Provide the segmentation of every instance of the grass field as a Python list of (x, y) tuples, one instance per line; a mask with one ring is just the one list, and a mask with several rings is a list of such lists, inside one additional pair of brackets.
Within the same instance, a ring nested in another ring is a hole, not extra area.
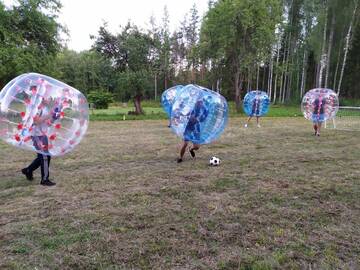
[[(168, 119), (166, 114), (159, 103), (152, 101), (144, 101), (143, 104), (144, 115), (128, 115), (129, 111), (134, 111), (134, 108), (131, 103), (125, 105), (123, 104), (115, 104), (111, 105), (108, 109), (90, 110), (90, 119), (100, 121), (112, 121), (135, 120), (159, 120)], [(299, 105), (272, 105), (269, 110), (267, 117), (303, 117)], [(244, 116), (244, 113), (237, 113), (235, 107), (235, 102), (228, 102), (229, 108), (229, 117), (235, 117)]]
[[(21, 151), (0, 142), (0, 269), (249, 269), (360, 269), (360, 146), (359, 133), (333, 130), (323, 130), (321, 137), (313, 137), (311, 124), (302, 118), (265, 118), (261, 128), (243, 128), (244, 118), (232, 118), (226, 131), (218, 142), (201, 148), (193, 162), (188, 155), (182, 164), (175, 163), (180, 141), (166, 128), (167, 122), (162, 120), (109, 122), (91, 122), (87, 136), (75, 151), (65, 157), (53, 159), (51, 169), (57, 187), (47, 188), (39, 185), (39, 174), (33, 182), (26, 181), (19, 172), (33, 157), (33, 153)], [(208, 167), (208, 159), (214, 155), (222, 159), (220, 167)]]

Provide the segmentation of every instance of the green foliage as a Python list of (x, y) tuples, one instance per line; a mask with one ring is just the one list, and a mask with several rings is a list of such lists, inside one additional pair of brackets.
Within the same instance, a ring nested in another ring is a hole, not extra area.
[(136, 26), (129, 23), (121, 29), (121, 33), (117, 35), (114, 35), (107, 30), (107, 26), (106, 24), (100, 28), (98, 37), (94, 37), (95, 41), (94, 46), (95, 50), (112, 61), (116, 69), (121, 72), (128, 70), (135, 71), (147, 69), (149, 65), (148, 57), (152, 46), (151, 40), (148, 35), (144, 34)]
[[(358, 78), (360, 58), (360, 7), (358, 1), (350, 0), (295, 0), (291, 1), (269, 0), (241, 0), (209, 1), (206, 15), (201, 19), (195, 5), (187, 13), (178, 28), (172, 34), (169, 29), (170, 17), (166, 7), (159, 25), (153, 16), (150, 22), (150, 28), (146, 31), (130, 23), (119, 29), (118, 34), (114, 34), (109, 31), (106, 24), (99, 28), (98, 35), (92, 37), (94, 41), (93, 50), (77, 52), (62, 48), (60, 34), (67, 31), (56, 19), (62, 6), (60, 0), (17, 0), (11, 8), (5, 8), (3, 1), (0, 1), (0, 88), (17, 75), (27, 72), (40, 72), (54, 77), (63, 81), (87, 94), (102, 89), (113, 94), (115, 100), (125, 102), (137, 96), (139, 105), (141, 99), (153, 98), (155, 86), (158, 94), (173, 85), (195, 83), (211, 89), (219, 89), (223, 95), (232, 100), (235, 96), (238, 106), (245, 93), (244, 89), (253, 89), (257, 86), (263, 90), (269, 90), (268, 78), (271, 77), (272, 96), (276, 96), (276, 103), (298, 103), (304, 92), (315, 87), (319, 77), (320, 60), (328, 59), (322, 74), (328, 76), (327, 88), (338, 89), (343, 63), (345, 68), (339, 95), (347, 100), (341, 104), (354, 104), (351, 99), (360, 98), (360, 86)], [(346, 61), (344, 61), (346, 38), (352, 17), (354, 17)], [(357, 3), (357, 14), (353, 12)], [(334, 37), (330, 43), (331, 32)]]
[(154, 47), (153, 42), (150, 36), (140, 31), (136, 26), (129, 23), (122, 29), (120, 34), (116, 35), (111, 34), (106, 28), (106, 24), (100, 28), (98, 37), (96, 38), (94, 46), (95, 50), (112, 63), (115, 69), (113, 73), (112, 90), (117, 101), (126, 101), (136, 96), (147, 96), (146, 90), (152, 89), (152, 75), (150, 71), (151, 61), (150, 53)]
[(110, 103), (113, 102), (113, 96), (111, 93), (102, 91), (99, 91), (95, 92), (90, 92), (87, 97), (90, 104), (94, 104), (95, 108), (98, 109), (106, 109), (108, 108)]
[(276, 24), (280, 22), (280, 3), (276, 0), (258, 0), (254, 1), (250, 0), (230, 0), (228, 1), (218, 1), (207, 13), (204, 19), (201, 30), (201, 42), (202, 56), (205, 60), (209, 60), (213, 63), (214, 67), (213, 71), (216, 79), (224, 77), (231, 82), (238, 98), (240, 94), (240, 83), (244, 78), (249, 66), (266, 60), (270, 53), (272, 45), (274, 41), (274, 35)]
[(121, 101), (127, 101), (136, 96), (137, 95), (143, 95), (146, 97), (151, 94), (147, 91), (153, 88), (152, 82), (152, 78), (150, 72), (146, 70), (142, 70), (136, 71), (127, 70), (127, 71), (116, 74), (116, 88), (114, 91), (115, 97), (116, 95), (116, 100)]
[(63, 30), (62, 26), (56, 21), (56, 17), (61, 7), (60, 2), (55, 0), (32, 0), (28, 1), (20, 0), (12, 7), (7, 10), (1, 2), (0, 5), (0, 67), (0, 87), (7, 81), (21, 73), (32, 71), (49, 74), (52, 74), (52, 63), (57, 53), (60, 49), (59, 33)]
[(113, 69), (110, 61), (94, 51), (86, 51), (78, 53), (77, 52), (65, 49), (60, 53), (57, 56), (55, 63), (57, 78), (78, 89), (85, 94), (98, 89), (112, 90), (113, 84)]

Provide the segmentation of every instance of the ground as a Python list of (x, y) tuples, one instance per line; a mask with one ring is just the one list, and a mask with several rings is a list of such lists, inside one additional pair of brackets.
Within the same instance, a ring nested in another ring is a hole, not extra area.
[[(107, 122), (91, 122), (87, 136), (75, 151), (66, 156), (52, 159), (52, 177), (57, 183), (56, 187), (40, 187), (38, 173), (34, 182), (29, 182), (18, 172), (35, 156), (0, 142), (0, 269), (267, 269), (360, 269), (360, 141), (358, 132), (323, 130), (321, 137), (314, 137), (311, 124), (302, 118), (268, 118), (263, 120), (261, 128), (256, 128), (254, 122), (245, 130), (243, 118), (231, 118), (228, 126), (220, 140), (199, 150), (195, 161), (191, 160), (188, 153), (182, 165), (175, 162), (180, 142), (167, 127), (167, 122), (162, 120)], [(222, 162), (220, 167), (208, 167), (208, 161), (211, 156), (218, 156)]]

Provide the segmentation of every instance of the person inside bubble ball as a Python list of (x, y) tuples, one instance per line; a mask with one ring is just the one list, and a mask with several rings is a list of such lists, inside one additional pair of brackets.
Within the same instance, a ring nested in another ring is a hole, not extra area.
[(312, 116), (313, 125), (314, 131), (314, 135), (316, 136), (320, 136), (320, 132), (322, 124), (323, 121), (324, 123), (325, 117), (325, 112), (326, 98), (320, 95), (318, 98), (316, 98), (314, 102), (314, 106)]
[(190, 155), (194, 158), (195, 158), (195, 151), (197, 151), (200, 147), (200, 145), (193, 142), (200, 141), (201, 131), (201, 125), (200, 123), (204, 121), (208, 115), (208, 110), (205, 105), (204, 106), (203, 100), (199, 100), (195, 103), (194, 110), (191, 112), (190, 117), (184, 132), (184, 138), (181, 149), (180, 150), (180, 156), (177, 160), (178, 164), (179, 163), (183, 161), (183, 157), (188, 146), (189, 142), (192, 142), (192, 147), (189, 148)]
[(257, 127), (259, 128), (261, 127), (259, 121), (260, 115), (259, 117), (260, 111), (260, 106), (261, 100), (259, 96), (256, 96), (252, 105), (252, 110), (250, 115), (247, 120), (247, 123), (243, 126), (246, 128), (247, 128), (250, 121), (254, 116), (256, 117)]
[[(56, 106), (51, 112), (48, 108), (52, 100), (44, 98), (38, 108), (37, 114), (33, 117), (33, 124), (31, 128), (31, 137), (34, 146), (36, 150), (43, 152), (44, 153), (37, 153), (37, 156), (30, 165), (22, 170), (22, 172), (26, 177), (29, 181), (33, 180), (33, 172), (40, 167), (41, 169), (41, 180), (40, 184), (46, 186), (53, 186), (57, 184), (49, 179), (50, 174), (49, 171), (50, 166), (51, 156), (49, 152), (49, 140), (47, 135), (49, 126), (50, 125), (60, 118), (60, 108)], [(32, 86), (30, 90), (36, 90), (36, 86)]]

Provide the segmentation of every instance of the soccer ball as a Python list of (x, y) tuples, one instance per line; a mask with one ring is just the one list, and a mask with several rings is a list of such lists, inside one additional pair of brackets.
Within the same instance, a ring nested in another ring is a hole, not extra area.
[(210, 161), (209, 159), (209, 164), (212, 166), (216, 166), (220, 165), (220, 159), (214, 156), (215, 157), (211, 157)]

